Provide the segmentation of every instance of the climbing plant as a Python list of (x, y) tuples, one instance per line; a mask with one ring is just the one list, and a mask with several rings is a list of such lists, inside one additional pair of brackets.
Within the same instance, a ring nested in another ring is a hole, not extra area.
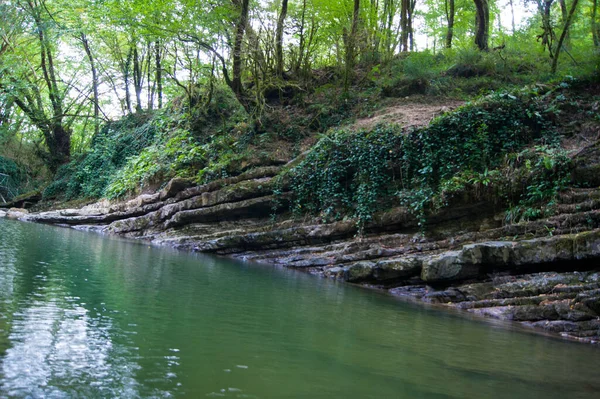
[(500, 166), (506, 154), (520, 151), (526, 146), (537, 141), (544, 142), (552, 141), (555, 136), (550, 117), (546, 114), (536, 94), (529, 92), (504, 93), (491, 95), (471, 104), (467, 104), (455, 112), (441, 116), (427, 127), (406, 130), (398, 126), (379, 126), (371, 131), (354, 132), (345, 130), (337, 131), (323, 137), (308, 155), (305, 160), (291, 171), (291, 185), (294, 195), (293, 207), (296, 212), (308, 212), (318, 214), (326, 219), (355, 218), (360, 230), (372, 219), (373, 213), (383, 205), (398, 200), (415, 214), (423, 225), (425, 215), (435, 196), (439, 194), (440, 184), (462, 171), (469, 170), (479, 174)]

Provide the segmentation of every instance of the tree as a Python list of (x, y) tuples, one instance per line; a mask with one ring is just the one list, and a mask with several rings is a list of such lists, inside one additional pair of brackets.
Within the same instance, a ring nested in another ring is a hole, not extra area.
[(233, 64), (233, 77), (231, 81), (230, 86), (237, 98), (241, 100), (242, 103), (245, 103), (244, 93), (242, 83), (242, 72), (243, 58), (242, 47), (247, 24), (248, 22), (249, 4), (249, 0), (232, 0), (239, 12), (239, 17), (235, 26), (235, 32), (234, 45), (232, 50)]
[(555, 34), (551, 22), (551, 7), (554, 0), (537, 0), (538, 10), (541, 17), (542, 23), (542, 33), (538, 37), (541, 41), (542, 47), (548, 50), (550, 57), (553, 58), (553, 43), (555, 39)]
[(279, 77), (282, 77), (283, 73), (283, 38), (284, 22), (287, 14), (288, 4), (288, 0), (282, 0), (281, 10), (278, 19), (276, 31), (276, 72)]
[(474, 0), (476, 8), (475, 31), (475, 43), (480, 50), (484, 51), (488, 51), (489, 31), (489, 5), (488, 0)]
[(445, 6), (445, 11), (447, 23), (447, 27), (446, 40), (445, 44), (446, 48), (452, 48), (452, 43), (454, 31), (455, 7), (455, 0), (445, 0), (444, 4)]
[(92, 53), (89, 41), (85, 33), (81, 32), (79, 37), (83, 46), (89, 61), (92, 75), (93, 102), (94, 114), (94, 133), (98, 135), (100, 123), (99, 115), (100, 113), (99, 96), (99, 82), (95, 59)]
[(600, 26), (597, 21), (598, 0), (593, 0), (592, 6), (591, 17), (591, 26), (593, 42), (595, 47), (600, 47)]
[(359, 25), (360, 11), (360, 0), (354, 0), (353, 5), (353, 11), (352, 15), (350, 32), (344, 35), (346, 51), (345, 58), (345, 66), (344, 87), (347, 89), (353, 74), (354, 67), (355, 63), (356, 53), (355, 54), (356, 48), (357, 34)]
[(552, 60), (552, 68), (551, 66), (552, 73), (556, 73), (559, 58), (564, 41), (568, 34), (573, 18), (579, 0), (573, 0), (570, 10), (566, 18), (563, 29), (561, 33), (556, 50), (554, 56)]
[[(16, 104), (28, 118), (30, 122), (40, 130), (44, 138), (48, 151), (44, 156), (48, 165), (52, 171), (56, 171), (59, 166), (69, 160), (71, 130), (69, 121), (73, 115), (66, 114), (71, 107), (66, 104), (66, 94), (69, 88), (59, 76), (55, 55), (55, 40), (51, 37), (54, 26), (53, 16), (49, 12), (44, 0), (24, 0), (15, 3), (21, 19), (13, 22), (15, 24), (2, 34), (2, 49), (0, 63), (0, 91)], [(26, 27), (30, 25), (34, 27), (34, 42)]]
[(394, 50), (395, 45), (394, 44), (395, 40), (394, 35), (395, 32), (393, 28), (394, 17), (396, 13), (397, 9), (396, 4), (394, 0), (384, 0), (382, 18), (382, 27), (381, 29), (383, 37), (382, 51), (386, 54), (387, 59), (390, 59)]

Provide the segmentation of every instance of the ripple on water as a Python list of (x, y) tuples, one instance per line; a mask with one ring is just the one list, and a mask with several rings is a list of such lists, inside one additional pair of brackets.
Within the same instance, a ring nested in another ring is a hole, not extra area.
[(386, 296), (297, 273), (212, 258), (160, 250), (65, 229), (0, 221), (0, 397), (64, 398), (79, 397), (163, 398), (168, 397), (299, 397), (512, 398), (596, 398), (600, 388), (596, 382), (600, 350), (528, 335), (445, 313), (404, 304)]

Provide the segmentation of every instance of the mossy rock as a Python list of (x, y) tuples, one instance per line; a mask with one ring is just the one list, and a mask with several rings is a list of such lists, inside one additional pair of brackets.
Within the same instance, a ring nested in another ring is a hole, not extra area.
[(16, 197), (11, 201), (5, 204), (1, 204), (0, 208), (22, 208), (26, 209), (30, 208), (39, 202), (42, 198), (41, 192), (36, 190), (37, 191), (33, 191), (26, 193), (22, 194)]

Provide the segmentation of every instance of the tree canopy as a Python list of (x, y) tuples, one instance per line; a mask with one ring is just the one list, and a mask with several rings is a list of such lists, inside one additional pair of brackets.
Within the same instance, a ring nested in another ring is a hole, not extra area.
[(188, 104), (210, 104), (219, 85), (226, 86), (251, 118), (259, 123), (270, 96), (280, 97), (313, 84), (326, 70), (344, 88), (358, 83), (362, 75), (359, 71), (378, 72), (396, 59), (415, 53), (520, 51), (521, 57), (530, 57), (540, 70), (550, 75), (573, 66), (596, 68), (600, 42), (598, 0), (234, 0), (105, 0), (4, 0), (0, 6), (0, 137), (22, 134), (34, 145), (52, 172), (82, 150), (106, 121), (130, 114), (139, 114), (160, 108), (175, 98), (184, 98)]

